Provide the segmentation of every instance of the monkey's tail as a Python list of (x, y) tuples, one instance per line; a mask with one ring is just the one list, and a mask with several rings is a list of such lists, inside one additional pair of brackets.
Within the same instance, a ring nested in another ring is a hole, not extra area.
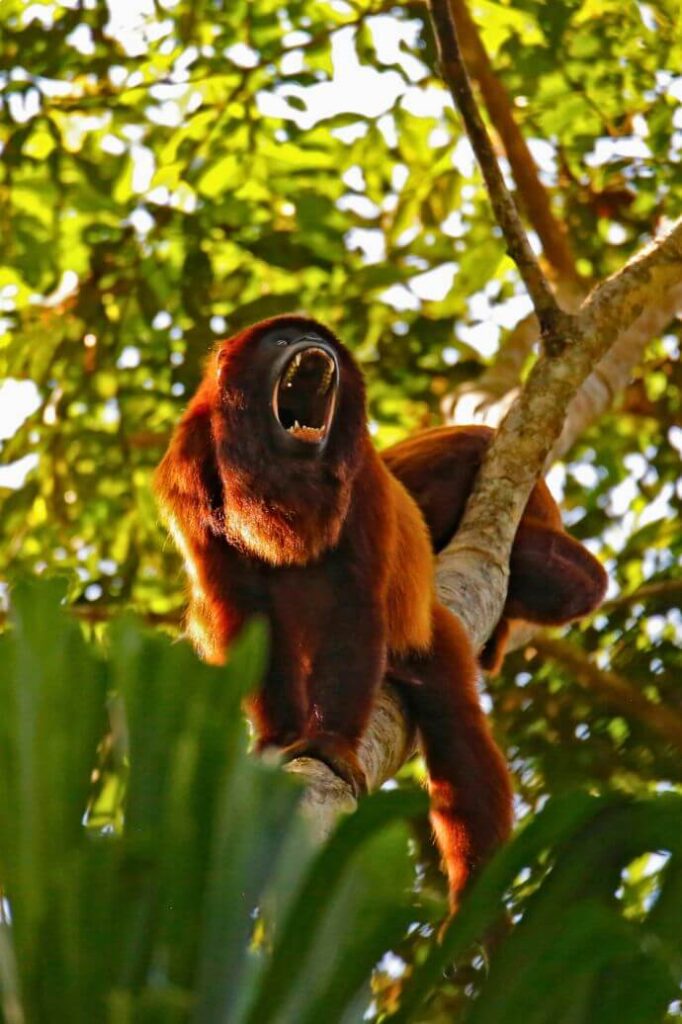
[(467, 634), (459, 620), (442, 606), (435, 605), (433, 641), (429, 655), (410, 658), (404, 667), (418, 682), (404, 689), (418, 729), (428, 772), (431, 804), (430, 819), (449, 880), (451, 911), (455, 911), (462, 891), (478, 868), (509, 835), (513, 821), (512, 791), (509, 773), (504, 759), (493, 739), (477, 695), (477, 662)]

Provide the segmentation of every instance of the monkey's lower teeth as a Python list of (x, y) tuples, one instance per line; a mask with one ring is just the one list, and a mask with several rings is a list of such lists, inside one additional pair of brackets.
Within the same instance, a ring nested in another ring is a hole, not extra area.
[(324, 427), (317, 428), (301, 425), (297, 421), (293, 426), (288, 428), (288, 433), (300, 440), (315, 441), (321, 440), (324, 435)]

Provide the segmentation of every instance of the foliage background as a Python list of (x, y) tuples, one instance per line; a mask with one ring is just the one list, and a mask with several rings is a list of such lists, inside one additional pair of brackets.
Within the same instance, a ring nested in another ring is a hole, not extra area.
[[(213, 340), (271, 313), (301, 308), (333, 326), (355, 351), (368, 377), (372, 427), (381, 446), (421, 426), (441, 422), (444, 398), (482, 374), (529, 306), (491, 217), (485, 191), (435, 67), (433, 43), (421, 3), (248, 2), (40, 3), (5, 0), (0, 13), (0, 379), (0, 407), (20, 394), (25, 416), (2, 444), (0, 576), (63, 573), (84, 621), (96, 623), (125, 607), (173, 630), (183, 602), (178, 559), (164, 540), (149, 491), (150, 476)], [(662, 219), (682, 213), (682, 28), (678, 3), (601, 0), (481, 2), (471, 5), (496, 76), (514, 99), (514, 117), (528, 140), (555, 214), (565, 224), (577, 271), (589, 281), (615, 270), (648, 239)], [(571, 529), (605, 559), (614, 602), (571, 634), (571, 642), (659, 708), (669, 725), (682, 722), (680, 674), (680, 414), (679, 323), (651, 343), (627, 390), (551, 474)], [(582, 687), (574, 669), (525, 649), (487, 687), (493, 722), (516, 775), (521, 816), (575, 787), (640, 794), (678, 787), (682, 779), (679, 745), (641, 719), (635, 701), (606, 699), (603, 686)], [(634, 868), (624, 894), (635, 914), (655, 884), (657, 860)], [(660, 584), (653, 598), (629, 599), (641, 584)]]

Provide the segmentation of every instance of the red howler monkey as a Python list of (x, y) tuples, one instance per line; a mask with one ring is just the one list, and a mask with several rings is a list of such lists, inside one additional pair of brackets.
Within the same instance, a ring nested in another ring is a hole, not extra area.
[[(231, 640), (250, 614), (265, 613), (271, 626), (271, 655), (265, 680), (249, 706), (259, 749), (274, 745), (290, 758), (306, 754), (324, 760), (359, 792), (366, 784), (356, 751), (388, 663), (401, 677), (418, 680), (408, 694), (426, 758), (432, 804), (431, 818), (447, 869), (453, 908), (472, 871), (509, 833), (512, 818), (510, 781), (505, 763), (493, 741), (476, 695), (476, 659), (461, 623), (435, 600), (431, 541), (417, 504), (374, 450), (367, 431), (363, 377), (349, 352), (327, 328), (302, 316), (284, 316), (264, 321), (221, 343), (210, 358), (202, 382), (177, 427), (154, 481), (162, 511), (185, 561), (190, 583), (188, 633), (205, 660), (222, 663)], [(426, 501), (428, 524), (436, 525)]]

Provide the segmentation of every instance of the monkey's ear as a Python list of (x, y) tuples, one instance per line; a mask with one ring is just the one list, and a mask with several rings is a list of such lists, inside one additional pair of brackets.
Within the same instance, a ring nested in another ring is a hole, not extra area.
[(607, 576), (601, 565), (584, 546), (563, 531), (531, 519), (524, 519), (519, 526), (511, 553), (509, 590), (504, 612), (506, 618), (521, 619), (542, 624), (561, 624), (589, 613), (601, 604), (607, 585)]
[(184, 414), (173, 435), (166, 453), (155, 474), (153, 486), (163, 514), (171, 529), (180, 531), (185, 536), (200, 536), (207, 531), (220, 532), (222, 527), (223, 492), (215, 454), (211, 425), (211, 405), (198, 393)]

